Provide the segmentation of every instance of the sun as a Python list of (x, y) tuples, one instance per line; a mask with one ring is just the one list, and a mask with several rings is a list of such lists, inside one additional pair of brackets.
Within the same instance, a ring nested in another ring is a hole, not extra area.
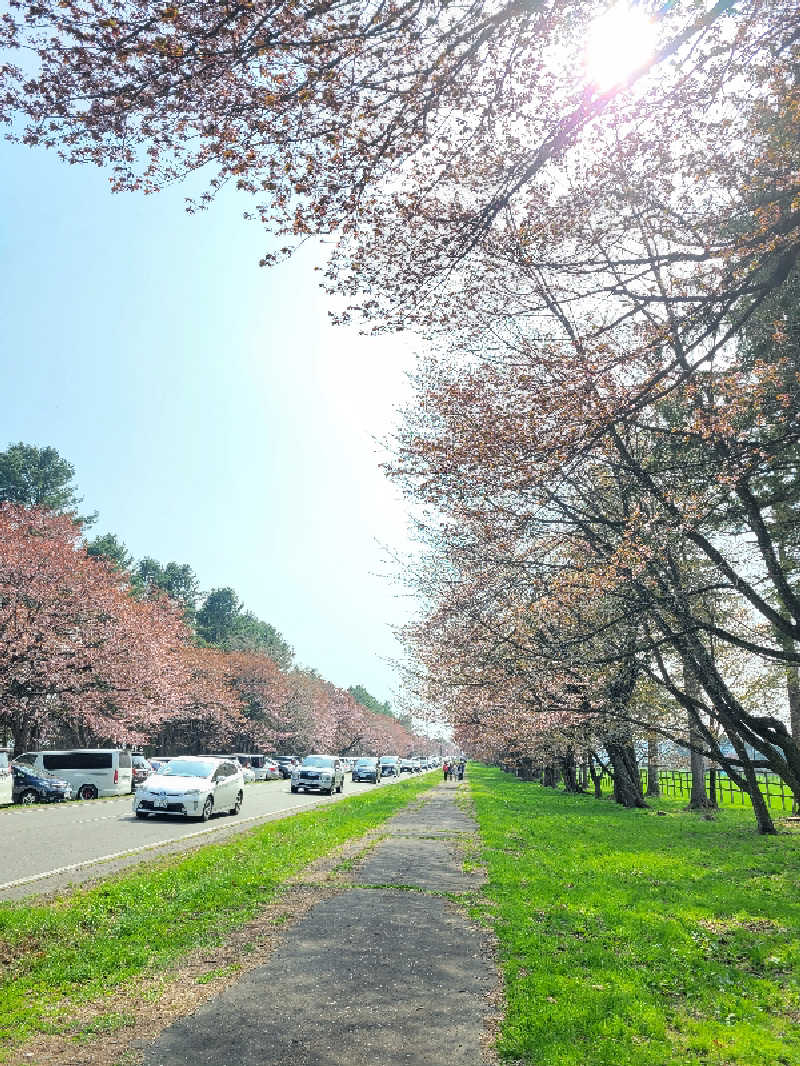
[(645, 64), (654, 55), (656, 40), (656, 25), (654, 19), (640, 7), (621, 0), (596, 19), (590, 26), (585, 56), (587, 74), (591, 82), (601, 91), (606, 91), (626, 81), (631, 74)]

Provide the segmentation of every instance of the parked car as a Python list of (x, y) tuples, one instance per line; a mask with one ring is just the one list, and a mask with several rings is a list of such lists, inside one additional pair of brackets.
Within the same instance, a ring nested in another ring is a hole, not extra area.
[(27, 805), (42, 802), (57, 802), (72, 799), (72, 787), (67, 781), (59, 778), (47, 771), (35, 769), (28, 765), (13, 762), (11, 766), (12, 782), (12, 802)]
[(309, 755), (304, 758), (302, 764), (293, 768), (291, 776), (291, 792), (295, 793), (299, 791), (315, 790), (332, 794), (336, 791), (342, 792), (344, 784), (344, 771), (342, 761), (335, 756), (319, 755)]
[(287, 779), (291, 777), (292, 771), (295, 766), (299, 766), (299, 761), (295, 755), (281, 755), (273, 757), (279, 773), (282, 778)]
[(380, 762), (381, 772), (382, 776), (390, 776), (399, 777), (400, 771), (400, 758), (397, 756), (382, 756)]
[(236, 758), (245, 767), (249, 767), (254, 773), (254, 780), (273, 780), (279, 778), (280, 774), (273, 758), (262, 754), (244, 753), (234, 753), (233, 758)]
[(137, 785), (141, 784), (153, 771), (153, 767), (150, 763), (143, 755), (134, 753), (131, 756), (132, 783), (130, 791), (134, 792)]
[(376, 784), (380, 782), (381, 778), (381, 765), (379, 759), (372, 757), (365, 757), (357, 759), (352, 771), (352, 782), (370, 781)]
[(244, 781), (241, 768), (235, 761), (208, 756), (184, 756), (171, 759), (160, 771), (153, 774), (136, 790), (132, 807), (136, 816), (142, 818), (152, 814), (175, 814), (207, 821), (214, 813), (226, 811), (237, 816), (242, 806)]
[(75, 749), (56, 751), (25, 752), (14, 759), (15, 764), (25, 766), (40, 773), (45, 770), (70, 783), (74, 797), (82, 799), (92, 799), (130, 794), (132, 787), (132, 760), (130, 751), (116, 748), (106, 749)]
[(412, 760), (408, 759), (400, 759), (400, 773), (413, 773), (414, 771)]

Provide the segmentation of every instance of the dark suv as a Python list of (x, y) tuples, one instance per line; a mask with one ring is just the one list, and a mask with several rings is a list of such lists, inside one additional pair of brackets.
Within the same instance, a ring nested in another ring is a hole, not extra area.
[(54, 775), (25, 766), (12, 763), (12, 802), (27, 805), (39, 802), (54, 802), (72, 799), (72, 788), (70, 784)]
[(376, 784), (381, 781), (381, 765), (379, 759), (372, 757), (358, 758), (352, 771), (352, 782), (370, 781)]
[(298, 760), (296, 756), (290, 755), (280, 755), (272, 757), (278, 766), (279, 773), (283, 779), (287, 779), (291, 777), (293, 767), (298, 764)]

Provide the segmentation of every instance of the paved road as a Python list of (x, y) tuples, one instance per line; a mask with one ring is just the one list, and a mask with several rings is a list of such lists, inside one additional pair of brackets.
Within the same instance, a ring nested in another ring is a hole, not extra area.
[[(8, 808), (0, 811), (0, 899), (13, 899), (62, 888), (132, 864), (152, 855), (189, 848), (204, 839), (211, 840), (250, 828), (255, 824), (318, 804), (337, 802), (341, 796), (321, 796), (315, 793), (291, 794), (287, 780), (251, 783), (245, 787), (245, 799), (240, 816), (217, 815), (206, 823), (163, 817), (140, 820), (133, 815), (130, 796), (102, 800)], [(374, 785), (352, 783), (347, 775), (343, 797), (372, 790)], [(387, 779), (378, 787), (390, 787), (395, 779)]]

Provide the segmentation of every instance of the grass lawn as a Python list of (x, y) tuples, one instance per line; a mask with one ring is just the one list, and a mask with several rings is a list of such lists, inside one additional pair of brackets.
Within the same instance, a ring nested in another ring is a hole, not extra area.
[(118, 874), (89, 890), (78, 890), (48, 903), (0, 903), (0, 1060), (6, 1051), (35, 1034), (68, 1030), (75, 1006), (158, 969), (201, 945), (216, 945), (231, 928), (249, 920), (276, 895), (282, 883), (305, 866), (347, 840), (363, 835), (438, 782), (438, 776), (426, 775), (261, 826), (224, 843), (202, 847), (187, 857), (162, 860), (139, 872)]
[(800, 1065), (800, 832), (791, 828), (774, 837), (758, 837), (751, 811), (725, 809), (712, 821), (682, 810), (680, 800), (658, 799), (649, 811), (625, 811), (608, 799), (566, 795), (483, 767), (471, 767), (470, 779), (488, 869), (487, 906), (481, 915), (498, 933), (508, 1008), (497, 1046), (503, 1059), (543, 1066), (691, 1066), (745, 1066)]

